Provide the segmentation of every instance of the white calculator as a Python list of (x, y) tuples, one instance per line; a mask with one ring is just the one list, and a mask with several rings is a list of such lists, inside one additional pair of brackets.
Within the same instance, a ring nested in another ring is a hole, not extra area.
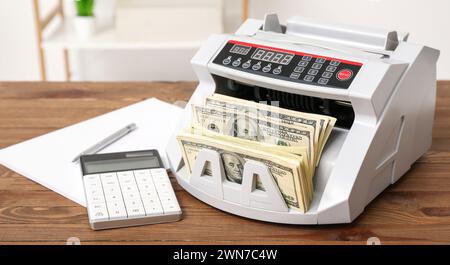
[(86, 197), (88, 214), (91, 228), (95, 230), (176, 221), (180, 220), (182, 213), (170, 181), (157, 150), (138, 151), (104, 154), (84, 155), (80, 157), (84, 188)]

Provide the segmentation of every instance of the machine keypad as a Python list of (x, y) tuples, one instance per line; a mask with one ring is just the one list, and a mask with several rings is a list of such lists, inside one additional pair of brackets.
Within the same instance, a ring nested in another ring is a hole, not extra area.
[(305, 67), (310, 63), (307, 61), (300, 61), (298, 64), (298, 66)]
[(318, 74), (318, 70), (314, 69), (310, 69), (308, 72), (308, 75), (317, 75)]
[[(324, 57), (319, 55), (307, 54), (303, 54), (299, 51), (290, 51), (283, 49), (272, 47), (267, 47), (251, 43), (244, 43), (230, 40), (214, 59), (213, 63), (234, 69), (250, 73), (283, 80), (300, 83), (345, 89), (349, 87), (362, 66), (362, 63), (343, 60), (341, 59)], [(236, 45), (244, 47), (247, 52), (244, 54), (234, 52), (231, 48)]]
[(306, 75), (303, 79), (304, 81), (311, 82), (313, 81), (315, 76), (310, 75)]

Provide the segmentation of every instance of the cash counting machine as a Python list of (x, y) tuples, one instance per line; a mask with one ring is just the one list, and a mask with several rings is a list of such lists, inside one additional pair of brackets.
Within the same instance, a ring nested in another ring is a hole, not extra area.
[[(218, 93), (254, 101), (277, 102), (281, 107), (293, 110), (330, 115), (337, 118), (337, 123), (326, 145), (314, 177), (314, 194), (310, 209), (303, 214), (287, 208), (268, 170), (261, 164), (248, 162), (244, 165), (243, 184), (236, 188), (226, 181), (220, 159), (216, 151), (204, 150), (198, 155), (192, 176), (187, 175), (176, 139), (176, 131), (167, 149), (168, 159), (180, 185), (197, 198), (219, 209), (245, 217), (272, 222), (296, 224), (318, 224), (347, 223), (353, 221), (375, 197), (391, 184), (395, 183), (431, 145), (436, 92), (436, 67), (439, 51), (425, 46), (408, 42), (408, 34), (394, 31), (375, 30), (358, 27), (324, 23), (299, 17), (292, 18), (284, 25), (280, 25), (276, 15), (270, 14), (263, 20), (248, 19), (233, 35), (212, 35), (191, 61), (200, 83), (188, 104), (178, 130), (190, 125), (192, 103), (201, 103), (204, 96)], [(274, 185), (265, 191), (255, 190), (250, 179), (259, 174), (264, 185)], [(202, 176), (202, 168), (209, 161), (213, 177)]]

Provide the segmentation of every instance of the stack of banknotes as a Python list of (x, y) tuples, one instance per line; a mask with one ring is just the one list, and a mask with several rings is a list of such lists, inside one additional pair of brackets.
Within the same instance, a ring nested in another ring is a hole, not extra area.
[[(193, 116), (191, 126), (180, 133), (177, 138), (181, 148), (186, 169), (191, 175), (198, 154), (203, 148), (217, 151), (220, 155), (228, 181), (241, 184), (244, 165), (249, 160), (259, 161), (267, 166), (289, 208), (302, 212), (308, 211), (313, 195), (313, 176), (320, 159), (322, 151), (336, 121), (333, 117), (289, 110), (278, 107), (271, 101), (271, 105), (244, 100), (219, 94), (214, 94), (205, 98), (202, 105), (192, 105)], [(264, 184), (258, 179), (256, 185), (257, 189), (264, 190)], [(205, 167), (204, 174), (211, 174), (211, 170)]]

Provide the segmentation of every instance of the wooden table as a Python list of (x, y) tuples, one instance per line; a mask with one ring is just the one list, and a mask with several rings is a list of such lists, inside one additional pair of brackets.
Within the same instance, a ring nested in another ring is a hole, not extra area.
[[(185, 218), (180, 222), (93, 232), (89, 227), (85, 208), (5, 168), (0, 165), (0, 244), (54, 243), (63, 245), (68, 237), (78, 237), (82, 244), (175, 244), (219, 243), (226, 244), (297, 244), (348, 243), (365, 244), (369, 237), (378, 237), (382, 243), (450, 243), (450, 82), (439, 82), (433, 145), (430, 151), (418, 161), (404, 177), (385, 191), (368, 206), (363, 214), (350, 224), (317, 226), (272, 224), (234, 216), (211, 207), (191, 196), (172, 180)], [(66, 126), (151, 97), (157, 97), (168, 102), (188, 99), (195, 88), (196, 83), (0, 83), (0, 148), (5, 147)]]

